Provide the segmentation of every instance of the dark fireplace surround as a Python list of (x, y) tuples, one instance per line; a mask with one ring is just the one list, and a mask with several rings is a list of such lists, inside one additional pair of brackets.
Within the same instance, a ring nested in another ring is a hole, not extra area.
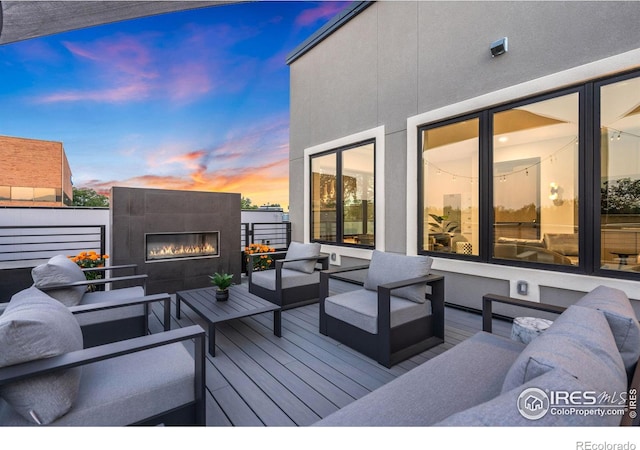
[(110, 256), (112, 265), (127, 264), (138, 264), (139, 272), (148, 274), (147, 294), (167, 292), (174, 293), (181, 290), (212, 286), (208, 277), (216, 272), (234, 273), (234, 282), (239, 283), (241, 270), (240, 213), (240, 194), (115, 187), (111, 189), (111, 228), (112, 232)]

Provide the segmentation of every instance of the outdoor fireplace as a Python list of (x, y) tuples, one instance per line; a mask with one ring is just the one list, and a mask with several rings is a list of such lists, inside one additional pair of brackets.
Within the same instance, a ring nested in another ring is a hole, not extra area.
[(210, 231), (206, 232), (189, 232), (167, 233), (145, 233), (145, 262), (156, 262), (206, 258), (211, 258), (219, 256), (219, 231)]

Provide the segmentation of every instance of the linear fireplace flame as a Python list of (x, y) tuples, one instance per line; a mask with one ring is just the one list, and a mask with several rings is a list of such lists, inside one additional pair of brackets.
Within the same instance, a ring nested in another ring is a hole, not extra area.
[(219, 257), (219, 232), (213, 231), (211, 232), (192, 232), (170, 233), (149, 233), (145, 234), (145, 248), (146, 262), (152, 262), (187, 259)]

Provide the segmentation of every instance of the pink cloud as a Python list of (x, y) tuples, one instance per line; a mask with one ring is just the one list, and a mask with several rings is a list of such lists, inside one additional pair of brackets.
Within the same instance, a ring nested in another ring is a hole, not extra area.
[(346, 2), (324, 1), (318, 7), (309, 9), (302, 12), (295, 20), (295, 25), (302, 27), (310, 26), (321, 20), (326, 20), (331, 18), (344, 8), (344, 7), (351, 2)]
[(174, 100), (188, 100), (211, 91), (213, 83), (207, 69), (204, 64), (197, 62), (190, 62), (173, 68), (171, 72), (171, 81), (166, 88)]
[(252, 199), (253, 204), (278, 203), (284, 207), (288, 207), (288, 159), (283, 159), (266, 164), (258, 165), (237, 170), (226, 170), (211, 172), (194, 172), (185, 177), (171, 176), (161, 176), (150, 174), (131, 178), (124, 180), (114, 180), (106, 181), (94, 180), (86, 182), (82, 187), (91, 188), (104, 195), (109, 195), (111, 187), (116, 186), (202, 191), (221, 192), (236, 192)]
[(183, 48), (153, 50), (155, 35), (151, 34), (136, 36), (121, 35), (95, 42), (81, 44), (66, 42), (64, 44), (71, 54), (80, 60), (91, 63), (87, 68), (93, 76), (92, 88), (62, 91), (45, 95), (36, 100), (43, 103), (82, 101), (109, 102), (135, 101), (153, 96), (168, 96), (174, 100), (191, 100), (211, 91), (213, 86), (210, 70), (210, 59), (191, 48), (195, 53), (185, 52)]
[(155, 78), (159, 75), (152, 67), (153, 59), (149, 48), (141, 42), (148, 39), (151, 36), (140, 36), (135, 38), (132, 36), (119, 36), (114, 39), (107, 39), (93, 43), (87, 44), (76, 44), (69, 42), (64, 42), (65, 47), (74, 55), (83, 58), (88, 59), (97, 63), (104, 69), (111, 73), (122, 74), (127, 74), (144, 79), (151, 79)]
[(74, 102), (77, 101), (90, 101), (112, 103), (118, 103), (130, 101), (133, 99), (139, 100), (148, 97), (151, 87), (144, 83), (135, 83), (133, 84), (100, 90), (68, 91), (46, 95), (40, 98), (38, 102), (45, 103)]

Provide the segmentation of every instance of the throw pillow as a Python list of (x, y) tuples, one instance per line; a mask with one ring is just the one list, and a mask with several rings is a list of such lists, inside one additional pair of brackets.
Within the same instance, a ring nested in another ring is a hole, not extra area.
[[(285, 259), (292, 259), (305, 258), (317, 256), (320, 254), (321, 245), (318, 243), (310, 243), (306, 244), (297, 242), (291, 242), (286, 253)], [(317, 260), (309, 260), (307, 261), (299, 261), (284, 263), (283, 268), (294, 270), (307, 273), (313, 273), (317, 262)]]
[[(67, 307), (35, 288), (32, 287), (13, 296), (5, 311), (0, 318), (0, 367), (10, 366), (30, 361), (47, 358), (83, 349), (83, 340), (80, 326)], [(29, 378), (0, 387), (0, 396), (29, 422), (39, 424), (49, 424), (66, 413), (72, 406), (77, 396), (81, 372), (80, 368), (76, 368)]]
[[(425, 256), (409, 256), (378, 251), (374, 249), (364, 285), (364, 288), (373, 291), (377, 291), (379, 285), (420, 277), (428, 275), (433, 261), (431, 257)], [(425, 303), (426, 284), (416, 285), (396, 289), (391, 292), (393, 296), (401, 297), (419, 303)]]
[[(53, 285), (66, 284), (86, 280), (85, 274), (80, 267), (64, 255), (57, 255), (52, 258), (46, 263), (38, 266), (32, 269), (32, 276), (35, 287), (43, 289)], [(47, 294), (67, 306), (76, 306), (80, 303), (86, 290), (86, 285), (68, 288), (51, 290), (47, 290)]]
[(607, 320), (619, 351), (625, 364), (628, 374), (632, 372), (640, 356), (640, 325), (633, 308), (626, 294), (621, 290), (604, 286), (599, 286), (580, 299), (575, 305), (601, 310)]
[(556, 319), (548, 329), (528, 344), (511, 366), (503, 382), (502, 393), (506, 392), (556, 368), (560, 368), (592, 387), (607, 391), (610, 386), (626, 385), (627, 377), (623, 362), (603, 313), (593, 309), (572, 305)]

